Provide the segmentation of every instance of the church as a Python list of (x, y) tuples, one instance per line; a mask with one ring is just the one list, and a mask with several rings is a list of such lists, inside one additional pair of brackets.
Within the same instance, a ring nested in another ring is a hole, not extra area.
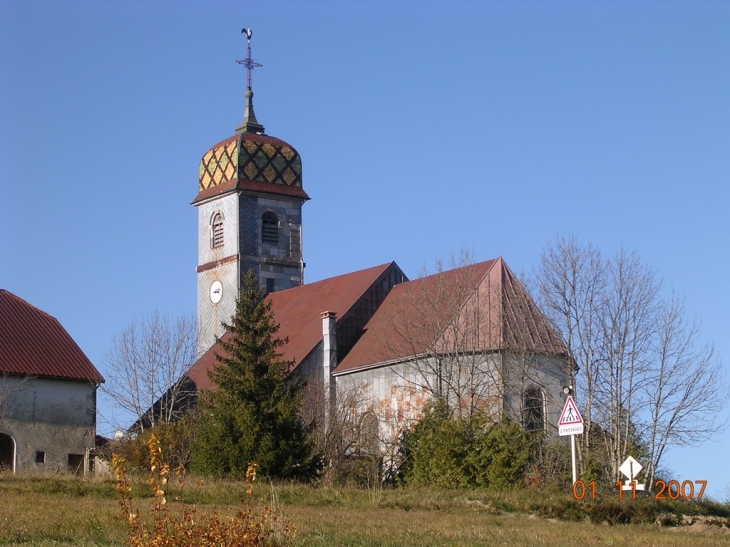
[(383, 451), (393, 445), (404, 428), (414, 425), (435, 395), (445, 399), (461, 414), (485, 409), (496, 421), (507, 415), (531, 428), (556, 436), (559, 414), (564, 402), (563, 388), (569, 384), (569, 358), (563, 343), (501, 257), (410, 281), (394, 261), (308, 284), (303, 283), (302, 207), (309, 198), (303, 187), (302, 158), (293, 146), (268, 134), (255, 116), (250, 74), (257, 65), (250, 57), (250, 37), (246, 65), (249, 71), (243, 120), (232, 136), (217, 143), (204, 154), (199, 166), (197, 194), (192, 203), (198, 212), (197, 310), (199, 359), (186, 375), (196, 390), (213, 389), (207, 373), (216, 365), (216, 337), (226, 337), (221, 323), (233, 317), (238, 292), (246, 272), (253, 270), (280, 326), (279, 337), (289, 339), (282, 355), (318, 394), (326, 427), (331, 412), (345, 400), (356, 400), (354, 411), (376, 431)]

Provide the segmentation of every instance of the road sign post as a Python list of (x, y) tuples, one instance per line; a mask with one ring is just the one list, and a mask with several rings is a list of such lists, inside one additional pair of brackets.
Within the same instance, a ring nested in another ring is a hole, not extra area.
[(645, 484), (636, 484), (635, 478), (643, 468), (641, 464), (631, 456), (628, 457), (619, 468), (619, 471), (628, 478), (622, 486), (622, 490), (645, 490)]
[(559, 436), (571, 435), (571, 449), (572, 465), (573, 485), (577, 480), (576, 453), (575, 442), (575, 435), (582, 434), (584, 430), (583, 421), (576, 404), (572, 396), (568, 396), (558, 423)]

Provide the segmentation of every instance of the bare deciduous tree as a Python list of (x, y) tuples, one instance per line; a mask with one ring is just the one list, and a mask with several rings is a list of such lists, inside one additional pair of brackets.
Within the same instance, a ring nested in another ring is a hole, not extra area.
[(499, 308), (500, 300), (488, 290), (481, 292), (476, 288), (487, 271), (475, 265), (471, 253), (463, 251), (459, 257), (452, 256), (447, 268), (441, 260), (436, 262), (434, 274), (423, 269), (419, 278), (397, 290), (405, 291), (396, 308), (390, 312), (391, 329), (394, 334), (389, 340), (388, 353), (410, 362), (408, 369), (413, 373), (403, 380), (419, 389), (425, 388), (432, 397), (443, 402), (452, 414), (464, 417), (469, 416), (492, 400), (496, 401), (500, 395), (499, 371), (491, 360), (480, 350), (498, 335), (495, 324), (489, 320), (490, 310)]
[(653, 351), (655, 357), (647, 373), (650, 380), (644, 387), (647, 404), (648, 421), (642, 433), (646, 441), (650, 460), (646, 476), (649, 484), (653, 484), (656, 472), (667, 446), (676, 445), (697, 444), (709, 439), (724, 429), (724, 423), (717, 418), (728, 399), (728, 386), (722, 371), (722, 365), (712, 346), (701, 344), (699, 324), (693, 320), (687, 320), (683, 303), (675, 297), (662, 304)]
[[(427, 392), (429, 400), (440, 401), (451, 415), (466, 419), (484, 411), (496, 422), (506, 413), (532, 429), (542, 430), (547, 422), (547, 412), (556, 413), (562, 405), (562, 391), (554, 384), (564, 385), (566, 364), (563, 359), (567, 351), (557, 335), (552, 330), (525, 289), (501, 261), (474, 263), (470, 254), (463, 251), (458, 258), (452, 258), (448, 269), (438, 260), (434, 275), (424, 271), (419, 279), (396, 287), (398, 298), (391, 299), (385, 312), (390, 319), (383, 339), (388, 347), (384, 353), (387, 360), (402, 362), (392, 367), (393, 374), (398, 375), (405, 388), (414, 388), (417, 394)], [(402, 389), (399, 396), (405, 397), (409, 389)]]
[(141, 431), (148, 427), (153, 427), (159, 423), (169, 423), (179, 418), (180, 406), (191, 393), (183, 376), (196, 360), (197, 325), (194, 319), (185, 316), (172, 319), (162, 316), (156, 311), (140, 319), (130, 322), (114, 340), (105, 360), (106, 382), (101, 389), (113, 402), (114, 406), (133, 416), (136, 421), (135, 426)]
[(304, 423), (314, 423), (315, 451), (321, 455), (324, 465), (322, 479), (327, 483), (337, 483), (347, 480), (355, 467), (365, 456), (378, 463), (378, 473), (381, 454), (381, 441), (379, 436), (377, 417), (373, 428), (373, 414), (367, 411), (367, 403), (363, 390), (356, 386), (342, 387), (338, 390), (336, 399), (325, 418), (325, 406), (331, 403), (325, 395), (322, 386), (312, 382), (307, 384), (301, 412)]
[[(683, 306), (675, 299), (663, 301), (662, 286), (654, 271), (644, 264), (637, 255), (622, 250), (608, 259), (592, 246), (581, 246), (574, 237), (559, 240), (543, 252), (540, 266), (536, 272), (536, 285), (541, 307), (563, 337), (575, 364), (572, 371), (576, 393), (583, 410), (587, 433), (582, 436), (581, 455), (583, 460), (600, 452), (606, 455), (610, 473), (616, 479), (620, 477), (618, 468), (638, 442), (646, 446), (649, 459), (646, 476), (650, 485), (666, 447), (672, 444), (692, 444), (710, 437), (723, 427), (713, 419), (728, 400), (727, 384), (721, 373), (721, 365), (711, 348), (699, 347), (699, 331), (696, 324), (686, 322)], [(591, 446), (594, 439), (602, 439), (600, 447)], [(700, 387), (711, 386), (700, 398)]]

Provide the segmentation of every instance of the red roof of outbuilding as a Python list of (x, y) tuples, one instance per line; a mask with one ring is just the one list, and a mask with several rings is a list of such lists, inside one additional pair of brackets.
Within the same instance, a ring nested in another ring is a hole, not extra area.
[[(393, 263), (389, 263), (289, 289), (272, 293), (267, 297), (271, 302), (275, 321), (281, 325), (277, 334), (280, 338), (288, 338), (288, 342), (282, 349), (283, 360), (292, 361), (295, 367), (312, 351), (322, 338), (322, 321), (320, 317), (321, 312), (330, 311), (336, 313), (338, 324), (363, 295)], [(197, 389), (211, 389), (211, 384), (207, 372), (215, 367), (217, 361), (215, 355), (222, 350), (216, 344), (203, 354), (186, 375), (196, 384)]]
[(565, 347), (525, 290), (501, 258), (446, 271), (395, 286), (365, 327), (365, 333), (335, 370), (335, 374), (353, 371), (431, 353), (460, 351), (521, 350), (531, 352), (558, 355), (566, 354)]
[(102, 376), (66, 331), (55, 318), (33, 306), (8, 291), (0, 289), (0, 372), (4, 373), (103, 382)]

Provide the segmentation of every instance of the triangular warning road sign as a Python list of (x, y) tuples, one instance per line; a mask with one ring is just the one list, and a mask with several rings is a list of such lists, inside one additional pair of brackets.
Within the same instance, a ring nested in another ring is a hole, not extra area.
[(583, 434), (583, 420), (575, 402), (571, 396), (568, 396), (558, 423), (559, 435), (563, 436), (568, 435)]

